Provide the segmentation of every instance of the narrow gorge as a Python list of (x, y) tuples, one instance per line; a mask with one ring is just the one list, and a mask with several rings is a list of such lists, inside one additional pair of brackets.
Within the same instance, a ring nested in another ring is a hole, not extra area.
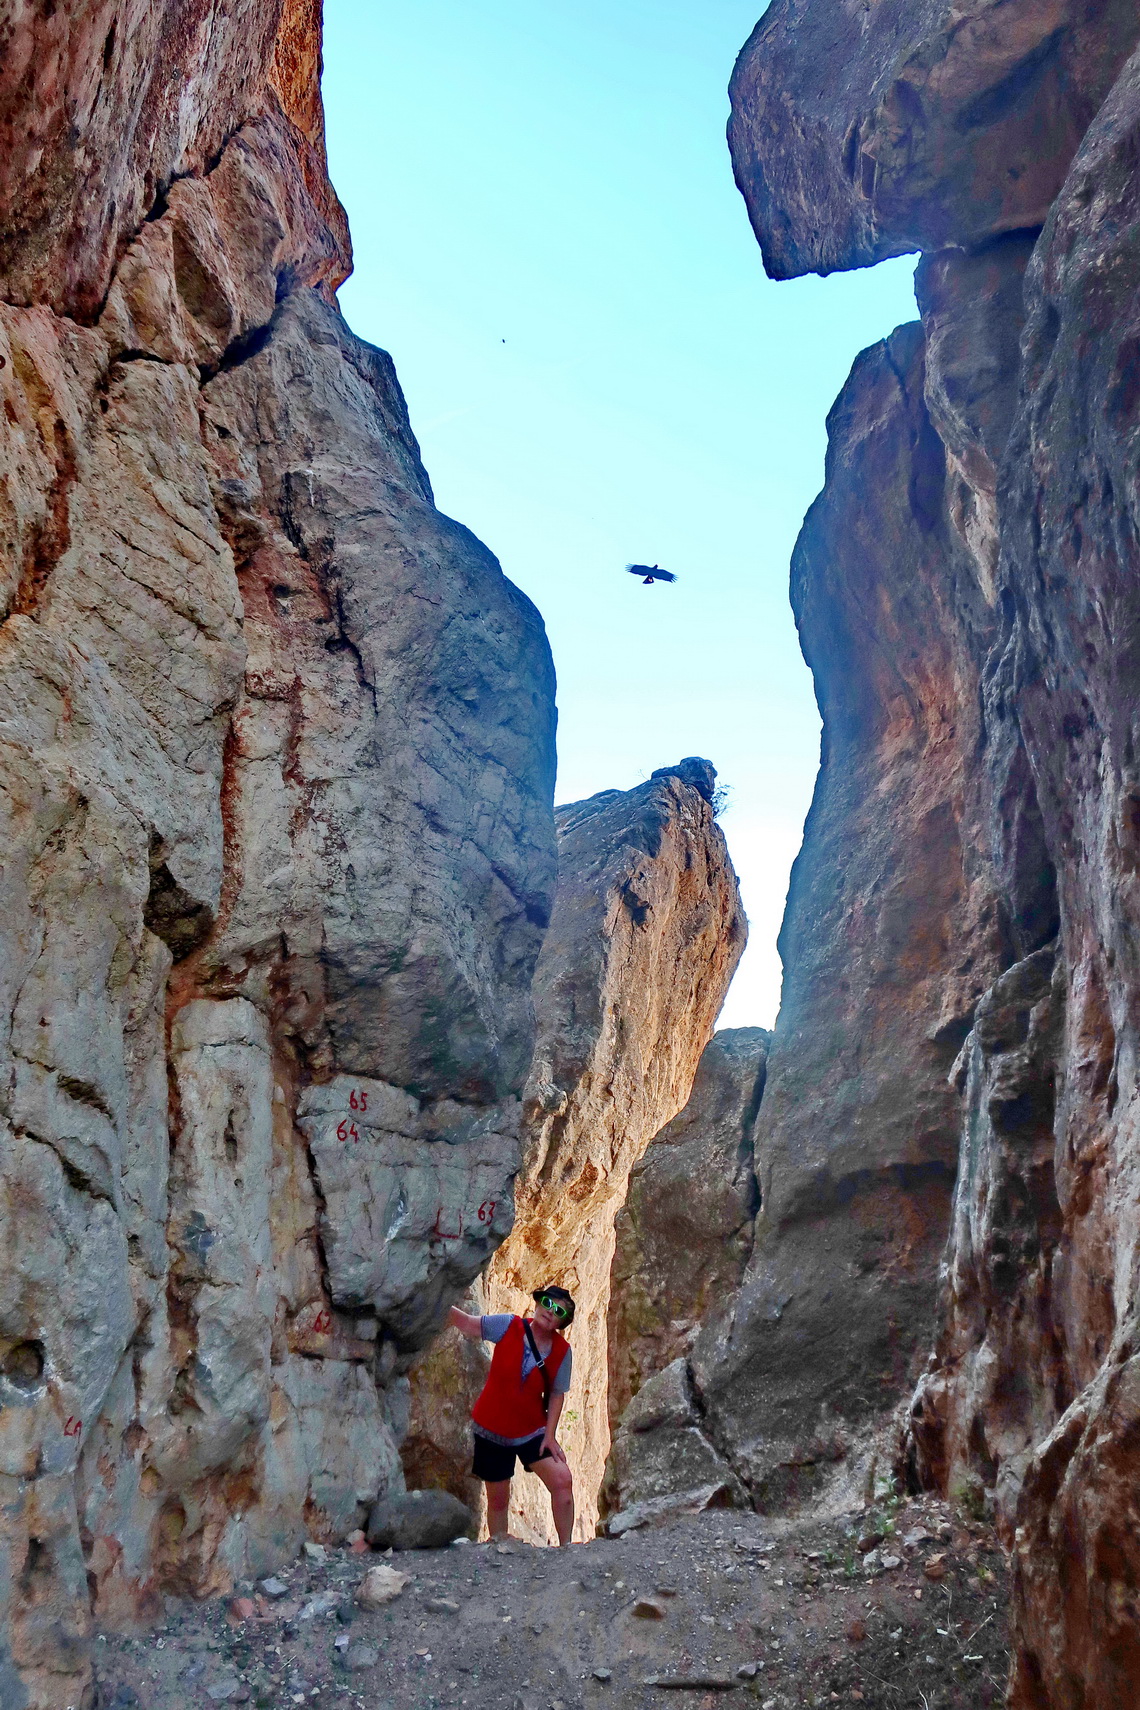
[[(564, 1443), (580, 1489), (578, 1536), (645, 1559), (675, 1523), (704, 1540), (722, 1507), (784, 1539), (907, 1495), (995, 1525), (1013, 1571), (1009, 1710), (1121, 1710), (1140, 1682), (1140, 964), (1140, 664), (1134, 642), (1140, 550), (1140, 17), (1133, 0), (772, 0), (731, 80), (730, 159), (770, 277), (787, 281), (917, 253), (917, 318), (858, 356), (828, 420), (827, 475), (793, 552), (791, 599), (823, 722), (820, 770), (780, 934), (785, 984), (776, 1028), (713, 1029), (748, 932), (706, 759), (664, 764), (645, 782), (555, 809), (555, 675), (541, 616), (472, 533), (437, 509), (391, 358), (350, 331), (335, 301), (352, 253), (324, 154), (320, 0), (13, 0), (0, 24), (0, 602), (0, 1710), (126, 1710), (92, 1668), (100, 1643), (347, 1545), (380, 1497), (442, 1487), (477, 1507), (467, 1423), (488, 1359), (442, 1330), (450, 1306), (522, 1311), (542, 1283), (568, 1283), (580, 1303)], [(533, 1486), (516, 1491), (513, 1531), (532, 1544), (553, 1536)], [(592, 1667), (589, 1700), (645, 1701)], [(804, 1677), (779, 1710), (827, 1702)], [(759, 1662), (726, 1683), (760, 1698)]]

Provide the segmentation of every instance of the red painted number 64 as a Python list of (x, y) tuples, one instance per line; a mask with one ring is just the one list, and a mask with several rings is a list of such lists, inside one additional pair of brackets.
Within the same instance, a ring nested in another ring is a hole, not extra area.
[(345, 1119), (339, 1123), (336, 1131), (338, 1140), (343, 1143), (350, 1139), (359, 1143), (360, 1135), (355, 1123), (349, 1120)]

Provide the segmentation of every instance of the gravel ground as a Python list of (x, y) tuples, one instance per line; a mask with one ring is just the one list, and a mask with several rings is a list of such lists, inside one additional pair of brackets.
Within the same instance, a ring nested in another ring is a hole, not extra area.
[[(992, 1532), (937, 1503), (921, 1502), (822, 1524), (777, 1528), (759, 1516), (723, 1510), (560, 1551), (510, 1541), (380, 1557), (350, 1548), (302, 1558), (264, 1590), (241, 1586), (235, 1599), (199, 1604), (170, 1601), (164, 1627), (138, 1640), (104, 1636), (97, 1643), (98, 1710), (203, 1710), (230, 1702), (272, 1710), (308, 1703), (312, 1710), (435, 1710), (442, 1706), (480, 1710), (696, 1710), (718, 1705), (784, 1710), (852, 1703), (892, 1710), (974, 1710), (1001, 1702), (1007, 1662), (1005, 1562)], [(362, 1611), (353, 1598), (368, 1568), (382, 1561), (409, 1577), (399, 1597), (380, 1611)]]

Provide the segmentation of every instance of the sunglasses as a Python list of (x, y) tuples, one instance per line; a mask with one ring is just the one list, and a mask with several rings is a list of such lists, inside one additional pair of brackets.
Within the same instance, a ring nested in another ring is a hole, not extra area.
[(571, 1315), (571, 1308), (563, 1302), (554, 1299), (548, 1296), (544, 1295), (539, 1298), (538, 1305), (554, 1314), (561, 1321), (567, 1321)]

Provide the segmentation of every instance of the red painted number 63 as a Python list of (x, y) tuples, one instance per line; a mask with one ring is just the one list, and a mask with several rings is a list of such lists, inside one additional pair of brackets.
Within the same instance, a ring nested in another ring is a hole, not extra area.
[(355, 1123), (349, 1120), (345, 1119), (339, 1123), (336, 1131), (338, 1140), (343, 1143), (350, 1139), (359, 1143), (360, 1135)]
[(486, 1200), (479, 1206), (477, 1214), (480, 1224), (488, 1225), (492, 1222), (497, 1203), (495, 1200)]

